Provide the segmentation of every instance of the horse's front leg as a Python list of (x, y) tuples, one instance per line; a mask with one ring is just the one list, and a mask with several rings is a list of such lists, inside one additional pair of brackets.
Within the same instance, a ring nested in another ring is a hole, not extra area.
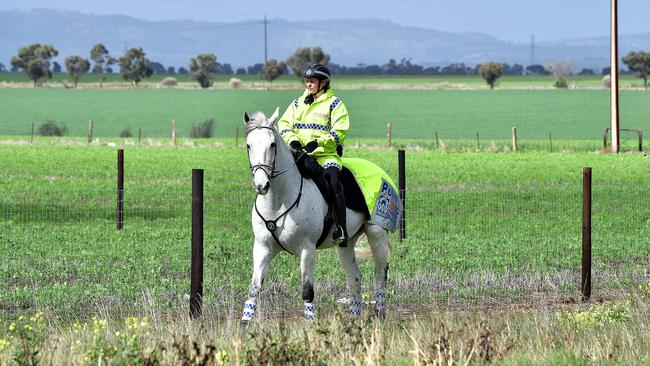
[(352, 317), (359, 317), (361, 312), (361, 273), (355, 258), (354, 245), (350, 245), (346, 247), (337, 247), (336, 250), (339, 260), (343, 267), (346, 273), (346, 280), (349, 293), (349, 311)]
[(302, 289), (302, 298), (304, 302), (304, 318), (307, 320), (313, 320), (316, 316), (316, 311), (314, 303), (314, 275), (316, 255), (315, 246), (311, 245), (312, 246), (304, 246), (300, 254), (301, 279)]
[(245, 303), (240, 325), (243, 327), (247, 326), (253, 318), (257, 307), (256, 302), (257, 297), (264, 279), (267, 274), (270, 263), (273, 258), (277, 253), (276, 250), (256, 240), (253, 249), (253, 272), (251, 282), (249, 288), (249, 298)]

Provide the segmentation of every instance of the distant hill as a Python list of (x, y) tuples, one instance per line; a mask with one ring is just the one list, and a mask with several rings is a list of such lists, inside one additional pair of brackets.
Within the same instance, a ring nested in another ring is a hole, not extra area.
[[(249, 66), (264, 60), (263, 24), (258, 20), (234, 23), (222, 22), (199, 22), (187, 20), (152, 22), (121, 15), (101, 16), (74, 12), (45, 9), (35, 9), (27, 11), (0, 11), (0, 61), (8, 67), (10, 58), (17, 53), (18, 48), (36, 42), (53, 44), (60, 52), (58, 60), (62, 65), (64, 56), (76, 54), (87, 57), (92, 46), (99, 42), (104, 43), (114, 56), (120, 56), (127, 47), (143, 47), (149, 58), (168, 66), (187, 66), (189, 58), (201, 52), (215, 52), (220, 63), (229, 63), (234, 67)], [(332, 62), (349, 66), (364, 64), (385, 64), (390, 59), (410, 58), (412, 62), (426, 66), (462, 62), (472, 65), (489, 60), (530, 65), (530, 45), (503, 41), (482, 33), (451, 33), (430, 29), (402, 26), (385, 20), (369, 19), (337, 19), (315, 22), (305, 22), (270, 19), (268, 27), (268, 58), (284, 59), (299, 47), (320, 46), (332, 56)], [(536, 42), (535, 62), (543, 64), (561, 58), (570, 60), (576, 70), (586, 66), (598, 70), (609, 63), (609, 37), (595, 37), (586, 39), (569, 39), (559, 42)], [(650, 49), (650, 33), (621, 36), (620, 51), (622, 55), (631, 50)]]

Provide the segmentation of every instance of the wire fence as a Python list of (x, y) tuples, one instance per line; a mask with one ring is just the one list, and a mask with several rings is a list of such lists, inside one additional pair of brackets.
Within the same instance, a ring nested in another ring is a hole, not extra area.
[[(0, 281), (4, 288), (0, 295), (0, 310), (9, 315), (46, 308), (61, 316), (76, 316), (104, 311), (126, 313), (148, 309), (187, 309), (190, 284), (191, 187), (163, 187), (128, 188), (124, 193), (124, 229), (116, 229), (116, 192), (108, 190), (25, 192), (7, 192), (0, 197)], [(400, 242), (397, 234), (390, 236), (394, 251), (390, 259), (389, 286), (390, 302), (416, 306), (429, 304), (433, 301), (512, 302), (580, 295), (581, 188), (567, 185), (487, 186), (456, 185), (423, 191), (408, 190), (406, 205), (406, 239)], [(209, 310), (219, 314), (238, 314), (246, 295), (252, 269), (252, 249), (251, 208), (255, 196), (251, 186), (231, 185), (213, 191), (206, 185), (204, 208), (204, 239), (205, 257), (204, 302)], [(595, 293), (631, 285), (650, 277), (650, 203), (646, 192), (638, 189), (600, 184), (593, 188), (593, 280)], [(300, 304), (300, 273), (298, 259), (281, 253), (274, 260), (261, 298), (269, 303)], [(335, 304), (337, 298), (345, 296), (345, 277), (333, 250), (319, 252), (316, 277), (317, 303)], [(364, 293), (372, 292), (372, 263), (363, 263)]]

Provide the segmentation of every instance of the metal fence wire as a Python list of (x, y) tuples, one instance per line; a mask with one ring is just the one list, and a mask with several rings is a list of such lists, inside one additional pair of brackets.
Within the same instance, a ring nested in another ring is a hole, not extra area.
[[(0, 196), (0, 284), (0, 309), (7, 315), (38, 309), (48, 309), (60, 315), (90, 314), (103, 310), (127, 313), (143, 308), (170, 309), (187, 308), (190, 283), (191, 187), (175, 187), (134, 188), (124, 191), (124, 228), (116, 229), (116, 192), (112, 190), (25, 192), (7, 192)], [(566, 185), (488, 186), (454, 185), (424, 191), (408, 190), (406, 206), (406, 238), (403, 242), (393, 233), (389, 290), (393, 302), (427, 305), (433, 300), (452, 301), (514, 301), (562, 295), (578, 296), (580, 290), (581, 206), (581, 188)], [(239, 313), (250, 279), (253, 236), (250, 221), (254, 192), (250, 186), (232, 185), (213, 192), (206, 186), (204, 209), (204, 303), (219, 312)], [(650, 258), (650, 203), (644, 191), (602, 184), (593, 188), (593, 273), (594, 292), (630, 285), (649, 278)], [(265, 301), (299, 301), (300, 272), (297, 259), (282, 253), (274, 259), (263, 294)], [(317, 267), (317, 299), (334, 299), (344, 295), (344, 274), (332, 250), (320, 252)], [(365, 288), (371, 291), (373, 270), (370, 262), (362, 265)]]

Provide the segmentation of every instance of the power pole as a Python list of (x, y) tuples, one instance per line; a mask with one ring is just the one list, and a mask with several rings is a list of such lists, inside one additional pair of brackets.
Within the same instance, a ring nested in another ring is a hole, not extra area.
[(620, 148), (619, 123), (619, 109), (618, 86), (618, 42), (617, 19), (617, 0), (611, 0), (610, 41), (610, 79), (611, 83), (610, 88), (610, 108), (611, 130), (611, 146), (612, 152), (618, 153)]
[(531, 61), (530, 59), (531, 65), (535, 64), (535, 37), (533, 33), (531, 36)]
[(266, 65), (268, 56), (267, 49), (267, 24), (269, 23), (265, 13), (263, 22), (264, 26), (264, 65)]

